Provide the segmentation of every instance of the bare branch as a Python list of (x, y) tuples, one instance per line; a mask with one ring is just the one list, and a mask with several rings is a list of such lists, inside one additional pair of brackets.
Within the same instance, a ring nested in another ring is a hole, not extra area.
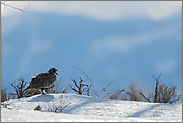
[(146, 98), (144, 94), (141, 92), (140, 93), (148, 102), (152, 102), (147, 98)]
[(30, 4), (30, 0), (29, 3), (28, 7), (24, 9), (24, 11), (19, 19), (19, 21), (22, 17), (24, 13), (24, 12), (28, 12), (26, 10), (29, 8), (31, 3)]
[[(83, 80), (80, 76), (79, 86), (78, 84), (77, 86), (77, 83), (75, 79), (73, 78), (75, 77), (71, 78), (71, 79), (74, 83), (77, 88), (77, 90), (70, 85), (71, 89), (78, 93), (78, 94), (82, 95), (83, 92), (88, 92), (87, 94), (89, 97), (89, 92), (91, 85), (90, 86), (86, 84), (82, 84)], [(87, 87), (83, 89), (82, 90), (83, 87)]]
[(158, 94), (158, 90), (159, 78), (161, 76), (161, 72), (160, 74), (156, 79), (152, 74), (153, 78), (157, 81), (156, 82), (155, 95), (154, 99), (154, 103), (158, 102), (157, 101)]
[(83, 89), (82, 93), (83, 92), (88, 92), (90, 90), (91, 84), (89, 88), (87, 84), (87, 87)]
[(70, 85), (71, 89), (72, 89), (77, 92), (79, 92), (75, 89)]
[(105, 89), (114, 81), (112, 81), (103, 89), (102, 87), (102, 90), (100, 94), (97, 96), (101, 96), (100, 95), (104, 90), (105, 92)]
[(9, 7), (13, 9), (18, 10), (22, 12), (26, 12), (26, 11), (30, 6), (31, 2), (30, 4), (30, 0), (29, 3), (28, 7), (24, 9), (24, 10), (10, 5), (6, 4), (2, 2), (0, 3), (3, 5), (7, 7)]
[[(95, 95), (96, 93), (95, 92), (94, 85), (92, 81), (87, 75), (87, 74), (80, 69), (76, 67), (72, 67), (79, 70), (84, 74), (85, 74), (85, 75), (90, 81), (93, 87), (93, 91)], [(98, 95), (97, 94), (97, 96), (98, 96)]]
[(11, 83), (12, 88), (15, 90), (16, 94), (12, 93), (12, 94), (18, 96), (16, 97), (21, 98), (25, 96), (27, 92), (28, 91), (25, 91), (26, 82), (24, 81), (24, 77), (20, 76), (20, 78), (16, 80), (18, 80), (18, 83), (15, 83), (15, 79), (13, 83)]
[(79, 86), (78, 86), (76, 81), (74, 80), (76, 79), (71, 79), (75, 84), (75, 85), (79, 90)]
[[(18, 11), (21, 11), (22, 13), (19, 19), (19, 21), (22, 17), (23, 16), (24, 12), (28, 12), (26, 11), (30, 6), (31, 4), (30, 0), (28, 6), (25, 9), (18, 8), (5, 3), (5, 2), (1, 2), (2, 5), (4, 5), (4, 7), (6, 7), (8, 10), (10, 10), (9, 8), (15, 9), (14, 10), (18, 10)], [(9, 7), (9, 8), (8, 8)], [(5, 9), (5, 8), (4, 9)]]
[(96, 92), (91, 89), (90, 90), (96, 95), (97, 95), (98, 98), (100, 96), (96, 94)]
[(125, 89), (121, 90), (115, 93), (113, 93), (103, 97), (101, 98), (104, 98), (115, 95), (116, 94), (122, 93), (124, 90)]

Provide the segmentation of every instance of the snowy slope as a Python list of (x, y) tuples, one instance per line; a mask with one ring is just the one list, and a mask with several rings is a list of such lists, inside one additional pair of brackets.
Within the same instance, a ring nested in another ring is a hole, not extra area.
[[(178, 102), (175, 104), (162, 104), (142, 102), (127, 101), (117, 100), (104, 99), (88, 96), (79, 95), (73, 94), (51, 94), (47, 95), (37, 95), (27, 98), (16, 99), (12, 99), (4, 103), (9, 103), (12, 110), (5, 108), (1, 108), (1, 121), (5, 122), (8, 121), (31, 121), (29, 122), (36, 121), (52, 121), (65, 122), (70, 121), (68, 122), (77, 121), (75, 122), (83, 121), (87, 122), (88, 121), (119, 121), (123, 122), (124, 121), (128, 122), (143, 121), (152, 121), (150, 122), (163, 121), (165, 122), (170, 121), (175, 121), (182, 122), (182, 101)], [(66, 104), (71, 103), (60, 113), (49, 112), (33, 111), (39, 104), (43, 111), (49, 108), (49, 106), (57, 105), (68, 105)]]

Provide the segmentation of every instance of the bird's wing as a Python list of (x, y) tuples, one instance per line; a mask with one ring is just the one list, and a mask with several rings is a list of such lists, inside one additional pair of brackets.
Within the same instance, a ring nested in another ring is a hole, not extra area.
[(43, 80), (54, 79), (55, 75), (54, 77), (54, 74), (46, 73), (41, 73), (35, 77), (37, 78), (35, 79), (40, 80), (40, 79)]
[(40, 74), (36, 76), (36, 82), (38, 87), (46, 87), (46, 88), (50, 86), (53, 86), (53, 83), (54, 85), (57, 79), (58, 78), (54, 75), (56, 74), (51, 74), (47, 72), (48, 73), (40, 73)]

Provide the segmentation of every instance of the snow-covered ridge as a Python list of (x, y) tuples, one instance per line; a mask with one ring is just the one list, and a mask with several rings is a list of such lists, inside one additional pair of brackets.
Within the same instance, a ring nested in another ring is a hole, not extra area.
[[(79, 122), (80, 121), (119, 121), (123, 122), (124, 121), (128, 122), (143, 121), (171, 121), (175, 121), (182, 122), (182, 101), (177, 102), (176, 104), (152, 103), (143, 102), (127, 101), (119, 100), (103, 99), (90, 96), (79, 95), (75, 94), (53, 94), (43, 95), (39, 94), (28, 98), (12, 99), (4, 103), (9, 103), (12, 110), (5, 108), (1, 108), (1, 121), (5, 122), (8, 121), (46, 121), (53, 121), (64, 122), (71, 121), (69, 122), (75, 121)], [(48, 112), (34, 111), (35, 107), (39, 105), (43, 110), (52, 105), (65, 105), (67, 104), (70, 103), (61, 113)]]

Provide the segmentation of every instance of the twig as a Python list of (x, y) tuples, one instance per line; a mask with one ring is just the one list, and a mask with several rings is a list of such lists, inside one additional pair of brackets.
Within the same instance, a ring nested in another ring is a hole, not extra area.
[(141, 92), (140, 93), (148, 102), (152, 102), (150, 100), (146, 98), (144, 94)]
[[(85, 74), (85, 76), (89, 79), (92, 84), (93, 88), (93, 92), (95, 92), (94, 86), (94, 85), (92, 81), (87, 75), (87, 74), (80, 69), (76, 67), (72, 67), (79, 70), (84, 74)], [(95, 94), (97, 93), (93, 93)], [(97, 96), (98, 96), (98, 95), (97, 94)]]
[(89, 79), (93, 87), (93, 90), (91, 89), (94, 93), (96, 95), (99, 97), (95, 92), (95, 90), (94, 85), (92, 81), (88, 76), (89, 75), (86, 75), (87, 74), (80, 69), (76, 67), (72, 67), (79, 70), (84, 74), (85, 74), (85, 76)]
[(24, 9), (24, 11), (19, 19), (19, 21), (22, 17), (24, 13), (25, 11), (26, 13), (26, 11), (30, 6), (31, 2), (30, 4), (30, 0), (29, 3), (28, 7)]
[(156, 82), (155, 95), (154, 99), (154, 103), (158, 102), (157, 101), (157, 99), (156, 99), (158, 95), (158, 90), (159, 78), (161, 76), (161, 72), (160, 74), (156, 79), (152, 74), (153, 78), (157, 81)]
[(0, 3), (3, 4), (5, 6), (18, 10), (23, 12), (27, 12), (25, 10), (27, 10), (30, 6), (30, 0), (29, 2), (29, 6), (24, 10), (13, 6), (6, 4), (2, 2)]
[(104, 90), (105, 92), (105, 89), (114, 81), (112, 81), (103, 89), (102, 87), (102, 90), (100, 94), (97, 96), (101, 96), (100, 95)]
[(2, 1), (1, 4), (4, 5), (8, 10), (9, 8), (7, 7), (9, 7), (16, 10), (23, 12), (20, 17), (19, 20), (21, 19), (24, 13), (24, 12), (28, 12), (26, 11), (30, 6), (31, 4), (29, 0), (29, 4), (24, 10), (20, 8), (18, 8), (7, 4), (6, 5), (4, 1), (4, 4)]
[(92, 90), (92, 92), (96, 95), (97, 95), (98, 98), (100, 96), (96, 94), (95, 91), (94, 92), (91, 88), (90, 90)]
[[(75, 89), (70, 85), (71, 89), (78, 93), (78, 94), (82, 95), (83, 92), (88, 92), (87, 94), (89, 97), (89, 93), (90, 87), (93, 85), (90, 85), (90, 86), (86, 84), (82, 84), (83, 81), (81, 77), (80, 78), (79, 85), (77, 85), (77, 83), (75, 79), (73, 78), (75, 77), (71, 78), (71, 79), (74, 83), (77, 88), (77, 90)], [(85, 87), (83, 90), (82, 88), (85, 86)]]
[(72, 89), (76, 92), (79, 92), (77, 90), (70, 85), (69, 85), (71, 88)]
[(101, 98), (104, 98), (115, 95), (116, 94), (122, 93), (124, 90), (125, 89), (121, 90), (118, 92), (110, 94), (104, 97)]

